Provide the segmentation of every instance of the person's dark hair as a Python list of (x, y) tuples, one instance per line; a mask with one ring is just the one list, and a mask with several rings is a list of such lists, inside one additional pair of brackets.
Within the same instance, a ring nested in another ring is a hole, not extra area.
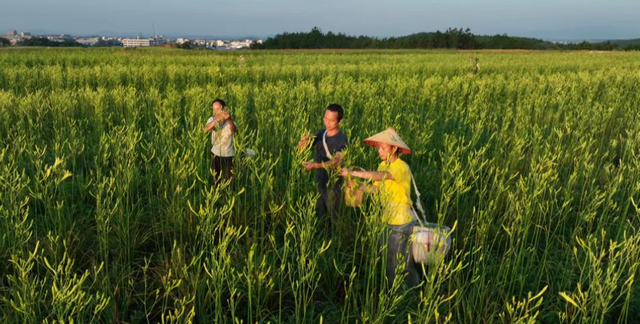
[(343, 117), (343, 107), (337, 104), (331, 104), (327, 106), (326, 110), (332, 111), (333, 112), (337, 112), (338, 116), (338, 121), (341, 121)]
[(214, 100), (213, 101), (211, 104), (211, 106), (217, 102), (221, 104), (223, 107), (227, 107), (226, 106), (225, 102), (221, 99), (218, 98)]

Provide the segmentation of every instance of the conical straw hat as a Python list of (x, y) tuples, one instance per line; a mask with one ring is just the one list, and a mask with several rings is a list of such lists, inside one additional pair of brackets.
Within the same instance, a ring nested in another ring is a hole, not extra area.
[(395, 146), (399, 148), (402, 154), (411, 154), (411, 150), (406, 143), (402, 140), (393, 127), (389, 127), (389, 128), (362, 141), (367, 145), (375, 147), (377, 143), (382, 143), (389, 144)]

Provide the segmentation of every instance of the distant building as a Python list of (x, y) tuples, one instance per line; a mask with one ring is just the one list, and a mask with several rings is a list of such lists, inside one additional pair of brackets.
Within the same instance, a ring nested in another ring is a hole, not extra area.
[(156, 46), (164, 44), (164, 39), (160, 38), (152, 37), (154, 38), (144, 38), (139, 37), (135, 38), (125, 38), (120, 41), (122, 42), (124, 47), (143, 47)]
[(232, 49), (236, 49), (249, 48), (253, 42), (252, 40), (246, 39), (248, 40), (240, 41), (234, 41), (230, 42), (228, 46)]
[(15, 30), (12, 30), (7, 33), (4, 36), (9, 40), (11, 45), (17, 45), (20, 41), (31, 38), (31, 34), (27, 32), (23, 32), (19, 33)]
[[(47, 39), (51, 41), (59, 42), (63, 42), (67, 40), (72, 40), (74, 39), (70, 36), (65, 34), (62, 34), (58, 36), (46, 36)], [(24, 35), (21, 37), (25, 38), (32, 37), (29, 35)], [(29, 34), (27, 33), (21, 33), (24, 34)]]
[(101, 37), (79, 37), (81, 38), (76, 38), (76, 41), (81, 44), (91, 46), (93, 46), (99, 42), (100, 38)]
[(177, 38), (175, 43), (180, 45), (186, 43), (190, 41), (188, 38)]

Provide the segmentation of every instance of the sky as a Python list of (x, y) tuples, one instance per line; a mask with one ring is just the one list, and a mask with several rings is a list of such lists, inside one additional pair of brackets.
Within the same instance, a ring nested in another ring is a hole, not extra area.
[(104, 35), (153, 35), (154, 26), (156, 34), (173, 37), (182, 36), (209, 36), (223, 38), (266, 37), (285, 32), (308, 31), (315, 26), (325, 31), (341, 32), (351, 35), (364, 35), (380, 37), (401, 36), (419, 32), (443, 31), (450, 27), (469, 28), (475, 34), (485, 35), (504, 34), (540, 38), (552, 40), (615, 39), (640, 38), (640, 0), (634, 0), (430, 0), (261, 0), (156, 0), (152, 1), (132, 0), (0, 0), (0, 35), (12, 30), (31, 32), (37, 34)]

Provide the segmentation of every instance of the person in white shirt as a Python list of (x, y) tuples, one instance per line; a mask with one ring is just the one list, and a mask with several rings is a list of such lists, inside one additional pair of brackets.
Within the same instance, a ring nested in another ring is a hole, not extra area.
[(211, 152), (211, 171), (213, 175), (213, 184), (218, 185), (222, 181), (233, 180), (233, 158), (235, 154), (234, 143), (233, 137), (236, 132), (236, 125), (229, 112), (224, 101), (220, 99), (215, 99), (212, 103), (212, 108), (213, 116), (209, 118), (204, 129), (205, 132), (211, 132), (211, 141), (212, 145)]

